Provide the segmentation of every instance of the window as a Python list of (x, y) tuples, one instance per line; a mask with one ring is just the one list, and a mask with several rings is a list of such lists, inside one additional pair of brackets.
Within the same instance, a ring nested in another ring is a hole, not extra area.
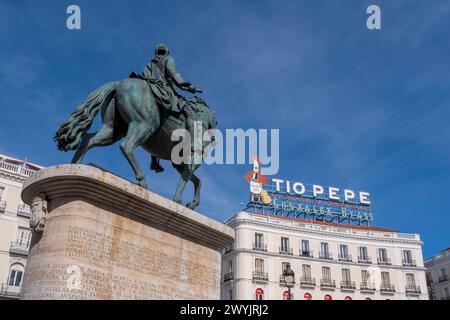
[(387, 250), (385, 248), (381, 248), (378, 250), (379, 254), (379, 261), (382, 262), (387, 262)]
[(368, 254), (367, 247), (359, 247), (359, 255), (361, 260), (367, 261), (368, 259)]
[(229, 273), (233, 272), (232, 261), (233, 260), (229, 260), (227, 263), (227, 273)]
[(348, 246), (346, 245), (340, 245), (340, 258), (343, 259), (348, 259)]
[(255, 290), (255, 296), (256, 300), (264, 300), (264, 290), (259, 288)]
[(443, 294), (444, 298), (448, 298), (450, 297), (449, 288), (447, 287), (446, 286), (443, 290)]
[(351, 278), (350, 269), (342, 269), (342, 281), (346, 283), (350, 283), (351, 282)]
[(416, 285), (415, 278), (414, 274), (406, 274), (407, 286), (407, 287), (412, 288), (414, 288)]
[(282, 237), (281, 240), (281, 251), (284, 252), (288, 252), (289, 250), (289, 238)]
[(31, 230), (27, 229), (28, 228), (19, 227), (17, 231), (16, 236), (15, 242), (18, 246), (23, 247), (28, 249), (30, 245), (31, 239)]
[(440, 277), (446, 277), (447, 273), (446, 275), (446, 269), (445, 268), (441, 268), (440, 271)]
[(366, 270), (362, 270), (361, 272), (362, 284), (363, 284), (367, 286), (369, 284), (370, 280), (370, 275), (368, 271)]
[(328, 258), (329, 256), (329, 250), (328, 243), (326, 243), (322, 242), (321, 245), (321, 257), (324, 258)]
[(322, 270), (322, 276), (323, 280), (331, 281), (331, 271), (329, 267), (323, 267)]
[(307, 279), (311, 278), (311, 266), (306, 264), (303, 264), (302, 267), (302, 273), (304, 278)]
[(22, 265), (16, 264), (11, 267), (10, 272), (8, 283), (8, 285), (13, 286), (17, 286), (15, 287), (21, 286), (23, 275), (24, 269)]
[(309, 241), (307, 240), (303, 240), (301, 241), (302, 255), (308, 255), (310, 251), (309, 248)]
[(390, 276), (388, 272), (381, 272), (382, 287), (383, 286), (390, 286)]
[(258, 273), (263, 273), (264, 271), (264, 260), (262, 259), (255, 259), (255, 271)]
[(263, 242), (264, 238), (263, 240), (263, 234), (257, 233), (255, 233), (255, 248), (263, 249), (264, 241)]
[(403, 258), (405, 263), (412, 263), (412, 254), (410, 250), (403, 250)]

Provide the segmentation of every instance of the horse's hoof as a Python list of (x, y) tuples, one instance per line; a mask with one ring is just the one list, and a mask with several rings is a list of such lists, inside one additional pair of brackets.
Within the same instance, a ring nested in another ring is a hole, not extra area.
[(200, 203), (192, 202), (188, 204), (187, 203), (187, 208), (188, 208), (192, 210), (196, 208), (199, 204)]

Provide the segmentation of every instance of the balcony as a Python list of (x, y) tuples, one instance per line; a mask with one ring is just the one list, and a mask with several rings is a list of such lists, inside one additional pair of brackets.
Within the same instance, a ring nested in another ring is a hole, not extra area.
[(403, 266), (414, 267), (416, 267), (416, 262), (415, 260), (407, 259), (403, 259)]
[(254, 273), (253, 271), (253, 280), (256, 281), (260, 281), (267, 282), (268, 280), (268, 273), (255, 271)]
[(355, 290), (356, 288), (355, 282), (349, 281), (341, 281), (340, 286), (341, 290)]
[[(284, 276), (282, 273), (280, 276), (280, 284), (286, 286), (284, 278)], [(297, 283), (295, 281), (295, 280), (295, 278), (293, 284)]]
[(375, 284), (366, 282), (362, 282), (361, 284), (360, 282), (360, 291), (363, 292), (375, 292), (376, 290)]
[(3, 283), (1, 286), (0, 296), (8, 298), (18, 299), (20, 295), (21, 289), (21, 287), (19, 286), (13, 286), (6, 283)]
[(257, 243), (253, 243), (253, 250), (258, 251), (267, 252), (267, 244)]
[(339, 254), (339, 261), (353, 262), (352, 261), (352, 256), (350, 255), (343, 255)]
[(230, 272), (226, 274), (223, 277), (223, 282), (227, 282), (233, 280), (234, 278), (234, 276), (233, 272)]
[(17, 242), (11, 242), (10, 250), (9, 252), (13, 254), (24, 255), (28, 255), (29, 249), (29, 244)]
[(29, 206), (24, 204), (18, 206), (17, 215), (22, 217), (29, 218), (31, 217), (31, 211)]
[(405, 287), (405, 291), (407, 295), (420, 295), (421, 293), (421, 288), (418, 286), (411, 286), (409, 285)]
[(390, 284), (381, 284), (380, 288), (380, 292), (383, 293), (395, 293), (396, 289), (395, 291), (395, 286)]
[(377, 260), (378, 265), (391, 265), (391, 260), (387, 258), (382, 258), (378, 257)]
[(280, 245), (279, 249), (279, 253), (281, 254), (288, 255), (293, 255), (293, 248), (285, 247), (281, 247)]
[(448, 280), (448, 276), (446, 275), (442, 275), (440, 276), (439, 277), (439, 282), (444, 282)]
[(0, 160), (0, 170), (5, 171), (9, 173), (14, 173), (12, 174), (18, 175), (23, 178), (27, 178), (37, 171), (29, 169), (23, 166), (15, 164), (13, 164)]
[(372, 262), (371, 258), (367, 256), (363, 257), (365, 256), (358, 256), (358, 262), (360, 263), (371, 264)]
[(299, 250), (299, 255), (303, 257), (306, 257), (313, 258), (313, 251), (309, 250), (308, 251), (304, 250)]
[(6, 201), (1, 201), (0, 199), (0, 212), (5, 212), (6, 206)]
[(327, 252), (320, 252), (319, 255), (319, 259), (332, 260), (333, 260), (332, 255), (331, 253)]
[(302, 276), (300, 280), (300, 285), (306, 287), (315, 287), (316, 285), (316, 279), (308, 276)]
[(336, 284), (335, 280), (327, 279), (321, 279), (321, 288), (326, 289), (330, 289), (334, 290), (336, 288)]

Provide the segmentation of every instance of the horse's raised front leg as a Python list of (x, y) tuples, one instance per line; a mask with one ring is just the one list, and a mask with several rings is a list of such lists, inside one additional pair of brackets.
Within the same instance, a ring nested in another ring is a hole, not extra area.
[(125, 140), (121, 143), (120, 148), (123, 153), (131, 166), (135, 174), (135, 176), (138, 182), (138, 185), (144, 188), (147, 188), (147, 184), (145, 178), (145, 176), (136, 159), (134, 150), (138, 147), (143, 145), (148, 138), (153, 134), (156, 129), (144, 123), (132, 122), (129, 126)]

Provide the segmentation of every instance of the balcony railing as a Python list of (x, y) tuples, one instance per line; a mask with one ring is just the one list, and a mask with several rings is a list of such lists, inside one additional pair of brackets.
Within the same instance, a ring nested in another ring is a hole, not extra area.
[(380, 265), (391, 265), (391, 260), (388, 258), (382, 258), (378, 257), (377, 259), (377, 263)]
[(268, 273), (255, 271), (254, 273), (253, 271), (253, 280), (258, 281), (268, 281)]
[(10, 251), (10, 253), (22, 255), (28, 255), (29, 249), (29, 245), (27, 244), (22, 243), (18, 242), (11, 242)]
[(421, 288), (418, 286), (411, 286), (409, 285), (405, 287), (406, 294), (411, 295), (420, 295), (421, 293)]
[(366, 257), (362, 256), (358, 256), (358, 262), (361, 263), (371, 264), (372, 262), (371, 258), (367, 256)]
[(315, 287), (316, 285), (316, 279), (308, 276), (302, 276), (300, 280), (300, 285), (303, 286)]
[(397, 290), (395, 290), (395, 286), (390, 284), (381, 284), (380, 288), (380, 292), (383, 293), (393, 293)]
[(335, 280), (327, 279), (321, 279), (321, 288), (328, 288), (332, 289), (336, 288), (336, 284)]
[(376, 289), (375, 284), (366, 282), (362, 282), (361, 284), (360, 282), (360, 290), (366, 292), (372, 292), (376, 291)]
[(448, 297), (441, 297), (440, 301), (441, 300), (450, 300), (450, 296), (446, 296)]
[(12, 173), (19, 175), (23, 177), (27, 177), (36, 172), (35, 170), (28, 169), (22, 166), (5, 162), (0, 160), (0, 169)]
[(351, 262), (352, 260), (352, 256), (350, 255), (343, 255), (339, 254), (339, 261), (344, 261)]
[(448, 280), (448, 275), (443, 275), (439, 276), (439, 282), (444, 282)]
[(321, 259), (330, 260), (334, 259), (332, 257), (332, 254), (328, 252), (320, 252), (319, 255), (320, 260)]
[(313, 256), (313, 251), (311, 250), (306, 250), (308, 251), (300, 249), (299, 251), (299, 255), (304, 257), (308, 257), (312, 258)]
[[(282, 273), (280, 276), (280, 284), (286, 285), (285, 284), (284, 276)], [(294, 278), (293, 284), (295, 284), (296, 283)]]
[(267, 251), (267, 244), (259, 243), (253, 243), (253, 250), (258, 251), (268, 252)]
[(340, 285), (341, 289), (350, 290), (355, 290), (356, 288), (355, 282), (349, 281), (341, 281)]
[(407, 259), (403, 259), (403, 266), (415, 267), (416, 265), (416, 261), (414, 260)]
[(226, 274), (223, 277), (223, 281), (226, 282), (230, 281), (234, 279), (234, 275), (233, 272), (230, 272)]
[(20, 293), (21, 291), (21, 287), (19, 286), (13, 286), (6, 283), (3, 283), (1, 286), (0, 296), (8, 297), (13, 298), (19, 298)]
[(293, 255), (293, 248), (287, 247), (281, 247), (280, 245), (279, 249), (279, 253), (282, 254), (289, 255)]
[(29, 206), (24, 204), (25, 205), (20, 205), (18, 206), (17, 215), (20, 216), (28, 218), (32, 217), (31, 216), (31, 211)]
[(6, 201), (2, 201), (0, 198), (0, 212), (4, 212), (6, 208)]

